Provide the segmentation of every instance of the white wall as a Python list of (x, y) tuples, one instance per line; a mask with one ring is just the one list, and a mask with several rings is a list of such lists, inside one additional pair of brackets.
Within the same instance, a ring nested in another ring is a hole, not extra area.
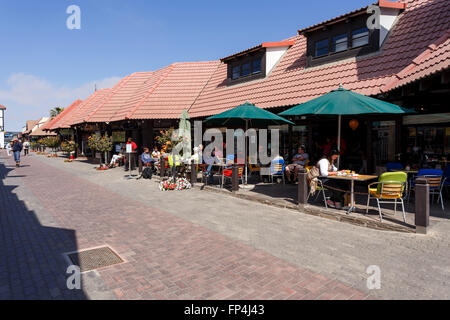
[(399, 9), (391, 8), (383, 8), (382, 6), (381, 10), (380, 25), (381, 26), (380, 33), (380, 46), (382, 45), (387, 36), (389, 32), (392, 28), (400, 12), (400, 10)]
[(0, 148), (2, 148), (3, 150), (4, 146), (4, 132), (0, 132)]
[(272, 47), (266, 48), (266, 76), (270, 73), (281, 58), (286, 52), (289, 47), (290, 46), (284, 46), (282, 47)]

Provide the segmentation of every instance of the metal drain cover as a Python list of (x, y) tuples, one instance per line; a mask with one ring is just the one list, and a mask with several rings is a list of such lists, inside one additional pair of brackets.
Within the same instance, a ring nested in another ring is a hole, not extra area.
[(72, 264), (80, 267), (81, 272), (84, 272), (102, 268), (122, 263), (124, 262), (111, 248), (107, 247), (99, 247), (101, 248), (90, 249), (82, 251), (68, 253), (66, 254)]

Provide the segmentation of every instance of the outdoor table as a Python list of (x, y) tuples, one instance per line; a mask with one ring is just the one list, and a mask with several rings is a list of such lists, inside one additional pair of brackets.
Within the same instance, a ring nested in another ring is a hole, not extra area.
[(332, 179), (348, 181), (351, 181), (351, 202), (349, 210), (348, 209), (347, 214), (349, 214), (353, 211), (357, 211), (354, 203), (354, 182), (356, 181), (360, 182), (364, 182), (379, 178), (378, 177), (378, 176), (367, 175), (351, 176), (336, 176), (332, 175), (334, 176), (321, 177), (321, 178)]

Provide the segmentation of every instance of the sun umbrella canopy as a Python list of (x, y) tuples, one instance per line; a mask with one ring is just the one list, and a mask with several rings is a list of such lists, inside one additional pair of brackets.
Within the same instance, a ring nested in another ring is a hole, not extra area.
[(240, 126), (245, 127), (247, 121), (248, 127), (258, 127), (270, 125), (274, 125), (295, 124), (275, 114), (268, 111), (255, 106), (255, 105), (248, 102), (244, 104), (239, 106), (232, 109), (208, 118), (204, 121), (209, 125), (226, 126), (232, 126), (236, 127)]
[(394, 114), (411, 113), (412, 111), (390, 103), (350, 91), (340, 88), (322, 96), (305, 103), (301, 104), (279, 114), (285, 116), (316, 115), (346, 115), (369, 114), (375, 113), (382, 114)]

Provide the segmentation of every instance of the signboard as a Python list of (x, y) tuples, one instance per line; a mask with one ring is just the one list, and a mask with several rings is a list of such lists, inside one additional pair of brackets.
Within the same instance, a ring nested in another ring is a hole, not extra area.
[(450, 113), (442, 113), (440, 114), (431, 114), (415, 115), (407, 116), (403, 117), (403, 124), (406, 125), (417, 125), (426, 124), (445, 123), (449, 123), (450, 121)]
[(126, 136), (126, 132), (124, 131), (115, 131), (113, 132), (112, 133), (112, 142), (114, 143), (121, 142), (125, 142)]
[(131, 144), (127, 144), (126, 147), (126, 153), (132, 153), (132, 145)]

